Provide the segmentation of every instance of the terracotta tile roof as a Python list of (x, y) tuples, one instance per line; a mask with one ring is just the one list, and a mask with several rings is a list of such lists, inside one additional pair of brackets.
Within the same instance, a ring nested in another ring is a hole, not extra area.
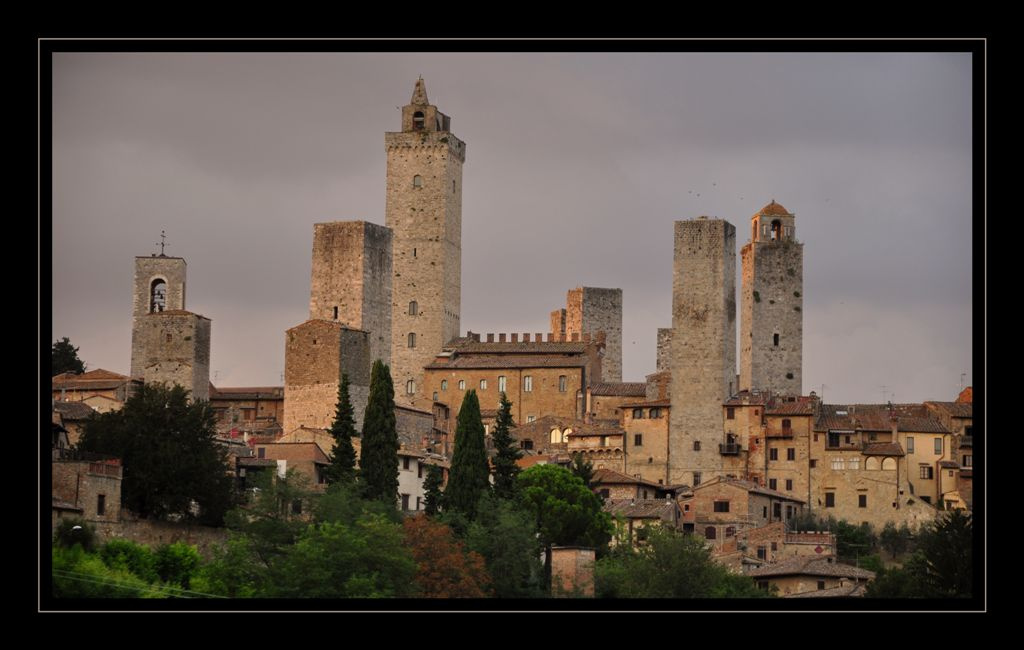
[(742, 391), (726, 400), (723, 404), (727, 406), (765, 405), (770, 395), (764, 392), (752, 393), (749, 391)]
[(599, 396), (631, 396), (646, 397), (646, 382), (620, 382), (618, 383), (597, 383), (590, 386), (589, 390), (592, 395)]
[(766, 415), (790, 416), (809, 416), (814, 414), (815, 405), (813, 401), (800, 397), (797, 401), (793, 402), (778, 400), (774, 401), (767, 406), (765, 412)]
[(57, 499), (58, 498), (52, 497), (52, 508), (60, 510), (68, 510), (72, 511), (83, 512), (83, 509), (71, 503)]
[(773, 199), (770, 203), (766, 205), (753, 216), (764, 215), (789, 216), (793, 213), (788, 212), (781, 204), (776, 203)]
[(947, 429), (933, 416), (923, 404), (906, 404), (892, 405), (892, 409), (886, 404), (863, 404), (845, 405), (823, 404), (814, 427), (814, 431), (842, 430), (892, 431), (892, 420), (890, 414), (897, 418), (898, 431), (918, 433), (950, 433)]
[(411, 407), (403, 405), (396, 404), (394, 408), (401, 410), (416, 413), (428, 415), (432, 416), (433, 415), (432, 411), (425, 410)]
[(99, 390), (119, 388), (130, 381), (130, 377), (102, 369), (98, 369), (81, 374), (63, 373), (52, 377), (52, 390), (69, 389), (82, 389)]
[(799, 557), (751, 570), (747, 575), (754, 577), (801, 575), (832, 577), (842, 577), (862, 579), (872, 579), (876, 576), (874, 572), (849, 565), (837, 562), (831, 557)]
[(438, 359), (425, 366), (427, 370), (460, 368), (464, 369), (541, 368), (570, 368), (585, 367), (589, 361), (582, 357), (576, 358), (564, 356), (522, 356), (516, 355), (508, 357), (492, 357), (458, 356), (443, 361)]
[(497, 409), (480, 409), (481, 418), (483, 419), (496, 418), (498, 411)]
[(866, 456), (905, 456), (905, 453), (900, 444), (895, 442), (879, 442), (875, 443), (867, 443), (861, 453)]
[(82, 402), (58, 402), (54, 402), (54, 411), (60, 414), (65, 420), (82, 420), (86, 419), (96, 412), (92, 407)]
[(666, 399), (662, 400), (643, 401), (633, 402), (626, 402), (621, 404), (622, 408), (649, 407), (670, 407), (671, 403), (671, 399)]
[(453, 350), (457, 355), (474, 354), (580, 354), (585, 352), (586, 344), (582, 342), (509, 342), (479, 342), (464, 337), (456, 339), (452, 339), (444, 348)]
[(641, 500), (619, 499), (605, 500), (603, 507), (604, 511), (631, 519), (658, 519), (671, 523), (675, 523), (678, 506), (673, 500), (657, 499)]
[(826, 589), (804, 592), (797, 594), (790, 594), (782, 597), (785, 598), (818, 598), (841, 597), (861, 597), (865, 595), (867, 587), (865, 583), (859, 582), (857, 583)]
[(588, 424), (581, 421), (577, 426), (573, 427), (572, 431), (567, 436), (572, 437), (607, 436), (612, 435), (625, 435), (625, 430), (615, 421), (612, 423), (605, 421), (592, 422)]
[(964, 403), (954, 402), (940, 402), (930, 401), (924, 403), (953, 417), (964, 418), (973, 418), (973, 405), (969, 402)]
[(959, 403), (972, 403), (973, 399), (973, 390), (970, 385), (962, 390), (956, 401)]
[(275, 459), (260, 458), (248, 456), (239, 456), (237, 459), (237, 463), (239, 467), (276, 467), (277, 463)]
[(633, 477), (611, 470), (602, 468), (594, 471), (592, 476), (591, 485), (643, 485), (660, 489), (664, 489), (664, 486), (655, 482), (640, 478)]
[(211, 401), (216, 399), (229, 400), (280, 399), (284, 399), (284, 388), (281, 386), (259, 387), (231, 387), (217, 388), (210, 383), (209, 398)]
[(800, 503), (805, 503), (805, 502), (790, 495), (761, 486), (753, 482), (737, 479), (719, 477), (700, 484), (692, 489), (696, 492), (707, 487), (720, 484), (729, 484), (753, 493), (760, 494), (789, 501)]
[(958, 469), (961, 465), (955, 461), (946, 460), (938, 462), (941, 468), (952, 469)]

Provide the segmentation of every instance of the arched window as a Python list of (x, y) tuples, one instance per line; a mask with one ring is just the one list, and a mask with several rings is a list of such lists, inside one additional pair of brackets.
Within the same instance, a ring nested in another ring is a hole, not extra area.
[(408, 315), (412, 315), (414, 316), (418, 314), (418, 303), (414, 300), (410, 302), (408, 308)]
[(705, 535), (706, 539), (711, 540), (716, 539), (716, 528), (713, 526), (708, 526), (705, 530)]
[(432, 395), (432, 400), (436, 402), (437, 400), (438, 402), (438, 392), (436, 391), (434, 391)]
[(660, 418), (660, 409), (658, 408), (653, 408), (651, 409), (650, 410), (649, 417), (653, 419)]
[(466, 383), (465, 380), (460, 380), (458, 383), (458, 388), (460, 391), (465, 390)]
[(637, 409), (633, 409), (632, 416), (633, 419), (642, 419), (643, 417), (643, 409), (639, 408), (635, 408)]
[(771, 224), (771, 240), (782, 240), (782, 228), (780, 220), (774, 220)]
[(150, 312), (163, 312), (166, 308), (167, 285), (165, 280), (161, 278), (157, 278), (152, 281), (150, 289)]
[(416, 348), (416, 333), (408, 333), (407, 348)]
[(894, 458), (890, 457), (885, 457), (882, 463), (882, 470), (896, 470), (896, 462)]
[(421, 188), (422, 186), (422, 176), (420, 175), (414, 175), (413, 180), (413, 187), (416, 188)]
[(441, 391), (446, 391), (448, 383), (447, 380), (442, 380), (441, 385)]
[(866, 460), (865, 465), (865, 471), (876, 471), (880, 469), (880, 462), (878, 458), (873, 456), (869, 456)]
[(416, 111), (413, 116), (413, 130), (422, 130), (424, 126), (424, 114), (420, 111)]
[(415, 385), (414, 380), (409, 379), (406, 384), (406, 391), (408, 395), (413, 395), (415, 392)]
[(572, 433), (572, 429), (571, 428), (567, 428), (562, 431), (562, 442), (567, 442), (568, 438), (568, 436)]
[(557, 428), (552, 429), (550, 433), (550, 442), (553, 444), (557, 444), (562, 442), (562, 434), (561, 430)]

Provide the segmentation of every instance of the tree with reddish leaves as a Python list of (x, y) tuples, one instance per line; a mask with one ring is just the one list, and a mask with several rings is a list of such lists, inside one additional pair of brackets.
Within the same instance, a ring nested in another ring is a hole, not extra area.
[(406, 546), (411, 550), (418, 567), (415, 580), (421, 591), (420, 596), (430, 598), (483, 598), (489, 595), (491, 579), (486, 571), (483, 557), (475, 552), (465, 550), (462, 542), (457, 540), (448, 526), (424, 516), (406, 518), (403, 524)]

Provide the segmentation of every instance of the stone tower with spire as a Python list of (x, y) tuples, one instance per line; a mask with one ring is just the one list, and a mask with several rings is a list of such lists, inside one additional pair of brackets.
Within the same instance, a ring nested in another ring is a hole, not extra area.
[(795, 238), (795, 215), (773, 200), (751, 217), (751, 240), (741, 249), (742, 269), (742, 299), (740, 349), (740, 389), (769, 389), (776, 393), (794, 396), (802, 395), (802, 367), (803, 245)]
[(428, 102), (424, 81), (421, 77), (416, 83), (410, 103), (402, 108), (401, 131), (385, 133), (387, 161), (386, 186), (386, 225), (393, 231), (391, 367), (396, 402), (427, 410), (431, 408), (430, 396), (423, 393), (423, 369), (460, 330), (461, 294), (461, 238), (462, 168), (465, 158), (466, 145), (451, 133), (450, 118)]

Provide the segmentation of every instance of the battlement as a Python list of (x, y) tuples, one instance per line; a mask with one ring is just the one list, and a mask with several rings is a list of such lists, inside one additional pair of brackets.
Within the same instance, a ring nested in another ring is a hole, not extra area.
[[(467, 331), (465, 338), (476, 342), (499, 343), (554, 343), (577, 342), (602, 346), (607, 344), (607, 334), (603, 331), (592, 333), (587, 332), (582, 334), (576, 333), (568, 336), (563, 333), (521, 333), (516, 332), (510, 333), (489, 333), (484, 334)], [(485, 341), (481, 341), (481, 336), (486, 336)]]

